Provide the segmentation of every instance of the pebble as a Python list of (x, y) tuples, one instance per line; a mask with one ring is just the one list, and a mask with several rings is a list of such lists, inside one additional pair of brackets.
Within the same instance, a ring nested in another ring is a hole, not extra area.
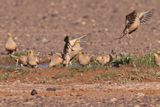
[(117, 98), (113, 98), (109, 100), (112, 102), (116, 102), (117, 100)]
[(81, 22), (82, 25), (86, 25), (86, 22), (84, 21)]
[(134, 105), (134, 107), (140, 107), (140, 105)]
[(47, 88), (46, 91), (54, 91), (58, 90), (54, 87), (52, 88)]
[(37, 95), (38, 93), (34, 88), (31, 92), (32, 97), (33, 95)]
[(140, 97), (144, 97), (146, 95), (143, 93), (137, 93), (137, 96)]
[(50, 41), (49, 40), (45, 38), (42, 38), (42, 43), (46, 43)]

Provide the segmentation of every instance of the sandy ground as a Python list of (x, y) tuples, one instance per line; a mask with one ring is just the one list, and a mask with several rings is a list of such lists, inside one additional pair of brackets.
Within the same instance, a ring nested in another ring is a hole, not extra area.
[[(40, 69), (32, 69), (25, 71), (16, 71), (11, 70), (7, 71), (0, 70), (0, 106), (5, 107), (46, 107), (107, 107), (160, 107), (160, 87), (159, 78), (155, 76), (151, 78), (144, 76), (141, 73), (143, 79), (138, 79), (137, 77), (130, 79), (132, 80), (126, 78), (134, 75), (130, 74), (133, 68), (124, 66), (120, 68), (111, 68), (108, 70), (100, 70), (92, 71), (92, 70), (84, 72), (69, 70), (71, 69), (62, 68)], [(116, 73), (121, 72), (117, 75), (122, 76), (121, 78), (117, 77), (95, 79), (95, 76), (109, 72), (113, 72), (114, 69)], [(153, 70), (157, 70), (157, 75), (159, 72), (159, 68), (154, 68), (146, 69), (142, 68), (141, 70), (145, 71), (146, 73), (153, 72)], [(31, 95), (31, 91), (35, 89), (38, 94), (34, 95)], [(127, 72), (128, 77), (121, 75)], [(124, 82), (125, 78), (127, 80)]]
[[(17, 107), (37, 107), (35, 106), (42, 107), (107, 107), (159, 107), (160, 105), (160, 84), (156, 82), (150, 83), (128, 83), (124, 85), (116, 84), (110, 84), (106, 83), (102, 84), (78, 84), (56, 85), (50, 85), (34, 84), (36, 85), (30, 84), (26, 84), (18, 82), (14, 82), (16, 83), (9, 84), (9, 85), (5, 83), (4, 84), (0, 83), (0, 92), (5, 94), (1, 95), (0, 96), (0, 105), (4, 107), (10, 107), (8, 106)], [(32, 89), (36, 89), (38, 93), (37, 95), (33, 96), (30, 95)]]

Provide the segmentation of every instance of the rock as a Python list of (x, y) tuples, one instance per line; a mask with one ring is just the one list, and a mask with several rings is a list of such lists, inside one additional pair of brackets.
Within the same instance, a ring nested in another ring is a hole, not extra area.
[(33, 95), (37, 95), (38, 93), (34, 88), (31, 92), (32, 97)]
[(137, 97), (144, 97), (146, 95), (143, 93), (137, 93)]
[(134, 107), (140, 107), (140, 105), (136, 105), (138, 104), (134, 105)]
[(49, 40), (45, 38), (42, 38), (42, 43), (46, 43), (50, 41)]
[(86, 25), (86, 22), (84, 21), (81, 22), (82, 25)]
[(107, 32), (110, 30), (107, 28), (103, 29)]
[(109, 100), (114, 103), (115, 102), (117, 101), (117, 98), (113, 98)]
[(51, 88), (50, 87), (45, 90), (47, 91), (56, 91), (57, 89), (55, 87)]

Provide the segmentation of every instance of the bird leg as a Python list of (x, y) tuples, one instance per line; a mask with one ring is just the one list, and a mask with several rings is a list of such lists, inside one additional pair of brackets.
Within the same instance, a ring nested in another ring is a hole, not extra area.
[(17, 68), (19, 64), (19, 60), (17, 59), (16, 59), (16, 66)]

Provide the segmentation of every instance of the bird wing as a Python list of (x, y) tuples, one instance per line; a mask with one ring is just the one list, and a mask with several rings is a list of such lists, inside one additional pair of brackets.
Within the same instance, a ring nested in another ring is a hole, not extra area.
[(153, 13), (153, 9), (142, 13), (141, 12), (139, 18), (141, 23), (145, 23), (147, 21), (152, 17)]
[(123, 36), (121, 38), (125, 36), (126, 32), (125, 34), (126, 29), (130, 27), (134, 22), (137, 16), (137, 11), (135, 10), (133, 11), (127, 15), (126, 16), (126, 23), (125, 27), (123, 31)]
[(126, 26), (130, 26), (135, 20), (137, 16), (137, 11), (135, 10), (133, 11), (127, 15), (126, 16)]
[(123, 35), (122, 36), (115, 39), (115, 40), (123, 38), (126, 34), (126, 29), (130, 27), (134, 22), (137, 16), (137, 11), (135, 10), (133, 11), (127, 15), (126, 14), (125, 27), (123, 31)]
[(71, 47), (72, 46), (78, 41), (81, 41), (79, 40), (89, 35), (85, 35), (80, 37), (70, 40)]
[(81, 39), (87, 36), (88, 35), (86, 35), (73, 39), (73, 41), (76, 41)]
[(76, 39), (81, 39), (87, 36), (88, 35), (83, 35), (85, 36), (82, 36)]

